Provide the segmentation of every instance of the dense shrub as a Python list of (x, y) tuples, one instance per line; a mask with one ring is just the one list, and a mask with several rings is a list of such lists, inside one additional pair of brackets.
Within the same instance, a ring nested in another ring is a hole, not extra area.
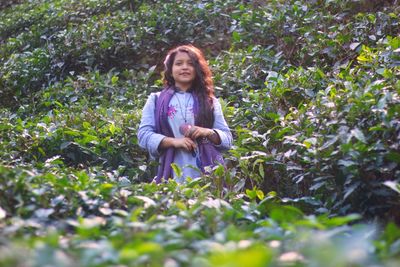
[(267, 190), (276, 190), (292, 197), (313, 196), (323, 201), (326, 209), (333, 212), (346, 213), (350, 211), (362, 212), (371, 216), (391, 217), (398, 220), (397, 203), (398, 193), (384, 185), (384, 181), (399, 181), (399, 127), (398, 122), (399, 110), (398, 55), (399, 39), (388, 36), (380, 41), (377, 47), (373, 48), (364, 46), (360, 47), (356, 63), (349, 63), (327, 74), (317, 68), (290, 68), (283, 74), (268, 70), (264, 89), (247, 83), (247, 88), (236, 92), (246, 92), (237, 97), (232, 92), (229, 99), (236, 104), (230, 123), (237, 128), (237, 143), (239, 147), (234, 153), (245, 177), (259, 182)]
[[(242, 265), (253, 266), (279, 266), (289, 264), (300, 266), (364, 266), (397, 263), (399, 230), (390, 220), (399, 223), (400, 169), (400, 96), (400, 67), (399, 9), (394, 1), (238, 1), (169, 1), (103, 0), (97, 1), (36, 0), (32, 1), (3, 1), (0, 5), (0, 199), (0, 265), (11, 266), (50, 265), (81, 266), (139, 265), (164, 266), (190, 266), (193, 259), (198, 266)], [(161, 89), (161, 61), (167, 50), (178, 43), (195, 43), (204, 49), (213, 71), (216, 91), (235, 139), (234, 148), (225, 154), (229, 168), (218, 167), (211, 173), (182, 186), (172, 183), (161, 185), (142, 183), (152, 178), (153, 166), (148, 161), (146, 152), (138, 148), (136, 136), (141, 110), (149, 93)], [(347, 225), (374, 219), (386, 226)], [(15, 257), (13, 252), (22, 250), (29, 256), (27, 261)], [(312, 236), (320, 237), (315, 243), (305, 241)], [(363, 252), (357, 258), (347, 251)], [(330, 252), (319, 253), (321, 246)], [(289, 255), (296, 259), (284, 261)]]
[[(295, 18), (299, 38), (308, 42), (296, 42), (296, 49), (288, 59), (285, 55), (285, 50), (274, 44), (277, 36), (258, 34), (269, 46), (265, 48), (258, 46), (226, 52), (214, 62), (217, 84), (223, 96), (231, 102), (232, 109), (228, 111), (231, 125), (236, 128), (238, 148), (232, 152), (240, 175), (261, 185), (265, 191), (275, 190), (292, 197), (313, 196), (323, 201), (326, 210), (343, 213), (355, 210), (371, 216), (389, 217), (399, 219), (396, 202), (399, 194), (385, 185), (384, 181), (397, 181), (399, 177), (397, 138), (398, 128), (395, 118), (398, 114), (398, 40), (397, 36), (398, 26), (398, 9), (372, 8), (376, 13), (358, 13), (349, 7), (355, 4), (347, 2), (350, 6), (329, 6), (328, 13), (324, 15), (317, 7), (312, 7), (297, 2), (292, 4), (279, 4), (282, 8), (275, 10), (270, 5), (257, 10), (272, 20), (275, 11)], [(233, 37), (234, 45), (241, 47), (252, 40), (252, 30), (239, 30)], [(245, 20), (250, 25), (253, 20), (256, 27), (268, 31), (267, 25), (260, 27), (260, 13), (239, 18), (243, 27)], [(316, 29), (306, 16), (294, 15), (298, 12), (308, 13), (321, 20)], [(328, 30), (332, 30), (330, 38), (305, 38)], [(344, 18), (346, 23), (337, 24), (333, 13)], [(298, 55), (304, 61), (308, 56), (313, 61), (293, 62)], [(370, 9), (363, 5), (359, 10)], [(380, 112), (391, 114), (384, 117)], [(282, 49), (277, 54), (273, 49)], [(253, 50), (259, 50), (256, 57)], [(383, 128), (377, 125), (390, 125)], [(324, 54), (328, 48), (331, 52)], [(315, 16), (319, 11), (321, 16)], [(340, 31), (334, 30), (342, 27)]]
[[(146, 70), (150, 67), (159, 63), (166, 50), (177, 43), (186, 42), (195, 42), (216, 52), (229, 45), (223, 34), (229, 26), (229, 18), (220, 19), (219, 14), (233, 8), (235, 1), (230, 2), (227, 6), (221, 3), (210, 5), (183, 3), (177, 6), (173, 3), (154, 2), (137, 4), (136, 2), (119, 0), (110, 2), (106, 1), (97, 2), (87, 1), (78, 4), (74, 2), (67, 4), (67, 9), (63, 5), (65, 1), (55, 4), (43, 3), (29, 12), (24, 18), (20, 18), (22, 25), (28, 24), (26, 31), (19, 32), (22, 26), (12, 25), (13, 19), (6, 17), (0, 22), (5, 37), (10, 36), (0, 48), (3, 60), (0, 70), (1, 75), (0, 82), (2, 92), (7, 98), (2, 99), (1, 105), (9, 106), (13, 97), (17, 95), (20, 100), (24, 97), (53, 82), (62, 80), (72, 72), (76, 74), (84, 73), (88, 70), (98, 69), (103, 72), (107, 72), (113, 68), (124, 69)], [(28, 64), (32, 61), (42, 60), (33, 52), (39, 49), (46, 51), (47, 55), (51, 60), (44, 69), (24, 71), (27, 78), (22, 80), (14, 79), (15, 70), (7, 67)], [(22, 12), (16, 7), (16, 13)], [(179, 18), (185, 16), (185, 22)]]
[[(371, 232), (377, 229), (360, 223), (355, 228), (345, 227), (348, 222), (356, 222), (358, 215), (330, 218), (323, 216), (306, 216), (297, 207), (284, 205), (280, 199), (271, 195), (265, 197), (254, 190), (248, 190), (247, 195), (250, 200), (246, 200), (236, 194), (231, 194), (222, 199), (215, 196), (207, 180), (194, 180), (183, 187), (173, 182), (159, 185), (151, 184), (131, 185), (128, 179), (115, 172), (105, 172), (96, 168), (90, 168), (89, 172), (58, 168), (62, 163), (55, 158), (46, 162), (40, 169), (0, 166), (0, 188), (4, 194), (0, 195), (2, 205), (0, 216), (14, 214), (2, 227), (2, 241), (14, 238), (12, 245), (0, 246), (0, 263), (4, 266), (29, 266), (35, 264), (74, 266), (101, 266), (123, 264), (130, 266), (150, 265), (161, 266), (167, 261), (187, 267), (198, 261), (198, 266), (220, 266), (224, 264), (231, 266), (280, 266), (293, 261), (299, 266), (307, 266), (311, 262), (317, 266), (330, 262), (327, 266), (372, 266), (379, 261), (378, 253), (371, 253), (372, 243)], [(379, 239), (379, 256), (388, 260), (399, 253), (394, 241), (399, 235), (399, 229), (393, 225), (389, 225)], [(343, 247), (358, 252), (357, 256), (343, 252)], [(17, 256), (16, 251), (24, 251), (26, 257)], [(24, 242), (17, 242), (17, 236), (23, 236)]]

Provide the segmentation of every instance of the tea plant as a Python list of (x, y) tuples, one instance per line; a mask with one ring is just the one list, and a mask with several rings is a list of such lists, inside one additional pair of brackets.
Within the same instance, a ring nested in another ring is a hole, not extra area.
[[(98, 1), (33, 0), (29, 1), (2, 1), (0, 8), (0, 266), (397, 266), (399, 262), (399, 203), (400, 69), (399, 8), (396, 1), (236, 1), (138, 1), (126, 0)], [(208, 174), (180, 185), (173, 182), (157, 185), (150, 182), (154, 174), (154, 164), (138, 146), (136, 135), (142, 108), (149, 94), (161, 88), (162, 60), (167, 50), (179, 43), (194, 43), (204, 50), (214, 74), (215, 90), (234, 136), (234, 147), (224, 155), (228, 168), (217, 167)]]

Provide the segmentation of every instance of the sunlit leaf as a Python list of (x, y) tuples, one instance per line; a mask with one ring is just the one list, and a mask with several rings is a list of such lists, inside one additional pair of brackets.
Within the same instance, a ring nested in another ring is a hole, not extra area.
[(263, 191), (260, 190), (256, 190), (256, 193), (259, 200), (263, 200), (265, 196)]
[(144, 207), (147, 208), (152, 206), (156, 206), (156, 202), (152, 199), (146, 196), (134, 196), (135, 198), (140, 200), (144, 202)]
[(0, 220), (5, 218), (6, 216), (6, 211), (2, 208), (0, 206)]
[(360, 141), (364, 143), (366, 143), (366, 138), (364, 134), (360, 129), (356, 128), (352, 130), (351, 129), (351, 134)]
[(385, 181), (383, 184), (392, 189), (398, 193), (400, 194), (400, 184), (398, 182), (392, 181)]
[(246, 266), (259, 267), (268, 266), (271, 262), (273, 253), (269, 248), (259, 245), (257, 246), (253, 246), (249, 248), (243, 250), (239, 249), (235, 251), (216, 251), (211, 254), (210, 259), (212, 266), (227, 266), (236, 267)]
[(182, 169), (176, 164), (175, 163), (171, 163), (171, 168), (172, 166), (173, 171), (177, 177), (182, 177), (183, 173), (182, 174)]
[(350, 47), (351, 50), (355, 50), (360, 44), (359, 42), (354, 42), (356, 43), (351, 43), (349, 47)]
[(328, 226), (341, 226), (357, 220), (361, 219), (361, 216), (358, 214), (348, 214), (350, 215), (330, 218), (321, 217), (320, 219), (323, 223), (324, 224)]
[(233, 33), (232, 31), (232, 37), (235, 42), (240, 42), (241, 38), (240, 34), (238, 32), (234, 31)]

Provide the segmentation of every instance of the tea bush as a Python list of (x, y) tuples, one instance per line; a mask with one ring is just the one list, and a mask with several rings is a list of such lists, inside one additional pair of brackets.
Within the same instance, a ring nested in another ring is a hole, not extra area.
[[(400, 175), (399, 163), (400, 67), (399, 8), (396, 1), (146, 1), (126, 0), (98, 1), (33, 0), (29, 1), (2, 1), (0, 7), (0, 265), (9, 266), (286, 266), (398, 266)], [(193, 43), (204, 49), (214, 74), (215, 90), (234, 136), (234, 146), (225, 156), (229, 168), (218, 167), (211, 173), (181, 186), (173, 182), (161, 185), (149, 184), (154, 168), (145, 151), (138, 148), (136, 133), (142, 109), (149, 93), (161, 89), (162, 60), (168, 49), (180, 43)], [(17, 257), (21, 251), (28, 256)]]
[[(323, 201), (324, 209), (344, 214), (356, 210), (370, 216), (389, 217), (398, 220), (396, 200), (399, 195), (384, 184), (386, 180), (398, 180), (397, 120), (398, 106), (398, 38), (389, 34), (397, 35), (398, 9), (384, 9), (372, 14), (355, 13), (342, 6), (339, 10), (331, 6), (328, 12), (346, 12), (335, 15), (345, 16), (348, 22), (334, 27), (344, 27), (340, 33), (348, 36), (329, 37), (334, 43), (326, 43), (324, 38), (313, 38), (304, 48), (294, 51), (292, 55), (305, 59), (302, 49), (320, 61), (298, 63), (285, 58), (285, 50), (275, 53), (272, 49), (280, 46), (273, 44), (278, 36), (264, 39), (270, 46), (258, 48), (262, 54), (269, 54), (270, 60), (261, 62), (266, 58), (258, 54), (255, 60), (251, 59), (253, 46), (229, 52), (215, 63), (217, 86), (228, 90), (226, 96), (232, 104), (231, 126), (236, 127), (238, 149), (232, 152), (242, 174), (247, 179), (255, 181), (266, 190), (276, 190), (292, 197), (313, 196)], [(328, 15), (316, 16), (321, 10), (317, 7), (301, 6), (299, 1), (293, 4), (275, 4), (288, 7), (275, 10), (270, 6), (262, 11), (272, 21), (272, 12), (281, 12), (288, 16), (300, 11), (304, 16), (296, 16), (296, 26), (303, 37), (323, 33), (317, 28), (310, 28), (310, 22), (305, 13), (311, 13), (322, 20), (318, 27), (327, 27), (332, 22)], [(319, 52), (336, 47), (346, 58), (337, 55), (319, 56), (311, 51), (315, 48)], [(252, 39), (242, 37), (253, 33), (248, 29), (234, 39), (234, 45), (243, 46)], [(376, 113), (382, 108), (391, 110), (390, 116), (385, 118)], [(258, 28), (259, 15), (246, 16)], [(391, 127), (384, 129), (379, 125), (387, 125), (389, 119)], [(296, 42), (296, 49), (301, 46), (303, 42)]]
[[(110, 173), (94, 168), (84, 171), (62, 168), (62, 162), (55, 158), (47, 161), (40, 169), (0, 167), (0, 189), (6, 193), (1, 195), (2, 213), (7, 215), (7, 220), (2, 222), (3, 242), (7, 241), (9, 246), (1, 246), (0, 262), (5, 266), (33, 266), (39, 264), (65, 266), (96, 266), (115, 265), (138, 266), (142, 265), (161, 266), (168, 263), (183, 266), (219, 266), (223, 265), (236, 266), (278, 266), (292, 264), (299, 266), (317, 265), (344, 266), (351, 264), (355, 266), (374, 266), (379, 258), (370, 251), (373, 246), (371, 234), (378, 230), (370, 226), (360, 224), (351, 228), (345, 225), (359, 219), (358, 215), (330, 218), (323, 216), (306, 216), (297, 207), (284, 205), (281, 200), (271, 194), (265, 197), (259, 195), (260, 201), (248, 201), (235, 194), (227, 195), (222, 199), (213, 195), (210, 180), (193, 180), (183, 187), (174, 182), (159, 185), (147, 184), (130, 185), (128, 178), (114, 172)], [(390, 258), (400, 252), (392, 248), (399, 229), (390, 224), (379, 241), (379, 250), (383, 258)], [(17, 257), (16, 250), (27, 252), (26, 257)], [(357, 251), (357, 255), (343, 253), (343, 245), (346, 250)], [(24, 236), (24, 242), (18, 242), (18, 236)], [(247, 196), (252, 197), (253, 191), (248, 190)]]
[[(220, 33), (229, 23), (216, 18), (225, 7), (220, 3), (221, 7), (208, 14), (208, 6), (185, 3), (177, 6), (173, 3), (156, 2), (147, 4), (121, 0), (111, 2), (107, 1), (101, 2), (86, 1), (78, 3), (72, 2), (64, 6), (68, 1), (58, 1), (51, 5), (47, 3), (35, 8), (31, 12), (39, 17), (45, 16), (37, 26), (35, 16), (26, 15), (21, 20), (32, 26), (27, 31), (19, 33), (17, 25), (9, 26), (12, 22), (11, 18), (5, 17), (0, 25), (4, 25), (3, 35), (7, 38), (9, 30), (16, 37), (9, 37), (0, 49), (4, 63), (0, 68), (2, 91), (7, 97), (2, 104), (9, 104), (15, 95), (24, 96), (56, 81), (61, 81), (72, 72), (77, 74), (95, 69), (107, 72), (113, 68), (126, 69), (146, 70), (160, 61), (167, 47), (180, 42), (198, 42), (215, 51), (220, 51), (225, 41)], [(47, 68), (36, 70), (25, 70), (25, 80), (14, 79), (13, 75), (18, 71), (11, 68), (42, 59), (31, 51), (41, 45), (51, 61), (46, 64)], [(188, 21), (180, 21), (179, 16), (185, 16)], [(38, 80), (38, 84), (28, 84)], [(19, 14), (20, 10), (17, 7), (15, 12)], [(231, 9), (235, 2), (230, 2)], [(189, 35), (195, 38), (188, 39)]]

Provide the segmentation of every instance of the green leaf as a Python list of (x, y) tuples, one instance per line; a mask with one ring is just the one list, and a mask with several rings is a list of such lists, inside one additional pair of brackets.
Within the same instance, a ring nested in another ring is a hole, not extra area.
[(109, 126), (109, 130), (112, 135), (114, 135), (116, 130), (115, 124), (113, 123), (112, 122)]
[(217, 177), (223, 177), (224, 173), (225, 173), (225, 169), (223, 165), (220, 164), (215, 168), (214, 173)]
[(141, 200), (143, 203), (144, 201), (144, 208), (148, 208), (154, 206), (156, 206), (156, 202), (152, 199), (146, 196), (134, 196), (134, 198)]
[(279, 114), (270, 112), (266, 112), (268, 113), (265, 113), (265, 116), (275, 121), (276, 122), (280, 120), (281, 116)]
[(336, 143), (338, 140), (339, 139), (338, 136), (334, 136), (334, 137), (325, 142), (319, 149), (319, 150), (323, 150), (326, 149)]
[(171, 163), (171, 168), (172, 166), (173, 171), (177, 177), (182, 177), (183, 174), (181, 169), (177, 164), (173, 163)]
[(264, 165), (263, 164), (259, 164), (259, 173), (262, 178), (264, 178), (265, 173), (264, 169)]
[(239, 33), (235, 31), (232, 32), (232, 37), (235, 42), (240, 42), (241, 41), (241, 37)]
[(311, 138), (309, 138), (303, 141), (303, 143), (306, 147), (308, 149), (313, 145), (315, 146), (317, 143), (317, 139), (313, 137)]
[(241, 267), (246, 266), (257, 267), (261, 267), (270, 266), (273, 258), (272, 250), (267, 247), (263, 245), (256, 245), (248, 248), (243, 249), (231, 250), (213, 250), (210, 256), (210, 260), (211, 266), (218, 266)]
[(389, 160), (397, 163), (400, 164), (400, 153), (392, 151), (388, 153), (385, 157)]
[(257, 193), (255, 189), (251, 190), (250, 189), (246, 189), (246, 194), (249, 198), (251, 200), (255, 200), (257, 197)]
[(352, 136), (353, 136), (360, 141), (364, 143), (366, 143), (366, 139), (365, 136), (361, 130), (357, 128), (356, 128), (352, 130), (351, 131)]
[(287, 127), (284, 128), (278, 132), (275, 136), (276, 139), (279, 139), (286, 134), (286, 133), (291, 132), (291, 128)]
[(400, 241), (400, 229), (395, 223), (391, 222), (389, 223), (388, 223), (385, 229), (383, 236), (384, 240), (390, 244), (395, 243), (393, 242), (398, 242), (399, 239)]
[(358, 61), (365, 62), (371, 62), (372, 60), (372, 58), (370, 57), (368, 57), (362, 54), (363, 55), (358, 56), (357, 59)]
[(119, 79), (119, 77), (117, 76), (112, 76), (111, 80), (112, 84), (112, 85), (116, 85)]
[(272, 219), (278, 222), (285, 222), (287, 223), (294, 222), (304, 216), (303, 212), (299, 209), (293, 206), (275, 206), (270, 210), (269, 214)]
[(246, 183), (245, 179), (240, 179), (234, 186), (233, 191), (237, 193), (239, 192), (244, 188)]
[(383, 184), (388, 187), (392, 189), (398, 193), (400, 194), (400, 184), (398, 182), (392, 181), (385, 181)]
[(343, 166), (348, 167), (356, 165), (356, 162), (355, 162), (351, 160), (339, 160), (338, 163), (338, 165), (342, 165)]
[[(76, 137), (76, 136), (80, 136), (81, 135), (79, 131), (75, 130), (64, 130), (63, 133), (64, 134)], [(65, 144), (69, 143), (70, 142), (65, 142)]]
[(159, 253), (163, 251), (163, 249), (160, 245), (160, 244), (152, 242), (142, 242), (144, 243), (139, 243), (136, 247), (136, 251), (140, 254), (154, 254)]
[(350, 214), (350, 215), (338, 217), (327, 218), (324, 216), (320, 217), (320, 221), (325, 225), (332, 227), (336, 227), (340, 226), (353, 222), (362, 218), (361, 215), (357, 214)]
[(83, 128), (86, 129), (90, 129), (91, 128), (91, 124), (89, 122), (85, 121), (82, 123)]
[(346, 187), (344, 191), (345, 193), (343, 199), (347, 199), (347, 197), (348, 197), (359, 187), (361, 183), (359, 182), (355, 182), (355, 183), (351, 185)]
[(400, 37), (392, 37), (388, 36), (388, 40), (389, 44), (393, 50), (395, 50), (399, 48), (400, 48)]
[(256, 194), (259, 200), (263, 200), (265, 196), (263, 191), (259, 190), (256, 190)]
[(176, 201), (175, 204), (178, 209), (183, 210), (187, 210), (187, 208), (184, 202), (180, 201)]

